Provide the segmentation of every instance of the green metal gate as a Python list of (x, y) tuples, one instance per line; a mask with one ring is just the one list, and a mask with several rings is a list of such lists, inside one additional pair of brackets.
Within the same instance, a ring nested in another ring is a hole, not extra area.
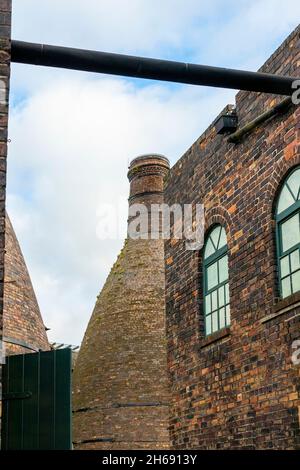
[(60, 449), (71, 449), (71, 349), (67, 348), (59, 350), (12, 356), (7, 357), (2, 370), (3, 376), (3, 383), (2, 450), (16, 450), (41, 449), (49, 450)]

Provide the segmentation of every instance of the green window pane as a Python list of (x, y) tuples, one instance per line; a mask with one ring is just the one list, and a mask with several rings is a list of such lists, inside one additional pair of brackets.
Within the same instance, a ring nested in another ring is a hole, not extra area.
[(287, 256), (281, 259), (280, 261), (281, 277), (284, 277), (290, 274), (289, 263), (289, 255), (287, 255)]
[(212, 315), (212, 332), (214, 332), (218, 330), (218, 312), (214, 312)]
[[(277, 228), (279, 237), (279, 243), (278, 252), (280, 259), (281, 291), (282, 297), (285, 298), (295, 292), (300, 291), (300, 251), (299, 247), (300, 243), (300, 214), (299, 209), (295, 210), (296, 202), (300, 200), (300, 165), (296, 170), (291, 173), (281, 190), (277, 207), (277, 214), (280, 214), (282, 221), (278, 222)], [(281, 215), (284, 211), (284, 217)], [(282, 257), (283, 253), (287, 255)]]
[(209, 290), (216, 286), (218, 283), (217, 266), (217, 262), (213, 263), (215, 264), (210, 265), (207, 269), (207, 289)]
[(211, 233), (210, 238), (212, 239), (213, 243), (217, 250), (218, 246), (219, 238), (220, 234), (221, 226), (217, 226)]
[(291, 295), (291, 288), (290, 277), (287, 277), (281, 281), (282, 293), (282, 297), (284, 298), (290, 295)]
[(293, 272), (299, 269), (300, 269), (300, 264), (299, 251), (298, 249), (293, 252), (292, 252), (290, 256), (291, 264), (291, 271)]
[(220, 329), (225, 327), (226, 325), (225, 309), (224, 307), (219, 310), (219, 317)]
[(228, 304), (229, 302), (229, 286), (228, 282), (225, 286), (225, 303)]
[(228, 278), (228, 257), (226, 254), (225, 256), (221, 258), (218, 262), (219, 268), (219, 281), (220, 283), (226, 281)]
[(292, 274), (292, 287), (293, 293), (298, 292), (300, 289), (300, 271), (295, 272), (297, 273)]
[(277, 214), (279, 214), (289, 207), (295, 203), (295, 201), (291, 193), (285, 184), (281, 192), (278, 203)]
[(226, 325), (230, 325), (231, 318), (230, 317), (230, 306), (228, 306), (230, 305), (226, 306)]
[(297, 213), (281, 225), (282, 247), (283, 252), (291, 248), (297, 244), (300, 243), (300, 235), (299, 218), (299, 214)]
[(218, 249), (220, 249), (226, 245), (227, 243), (227, 239), (225, 229), (222, 227), (221, 231), (219, 244)]
[(297, 200), (298, 195), (300, 187), (300, 168), (299, 168), (291, 174), (291, 175), (288, 179), (287, 183), (290, 189), (294, 196), (295, 200)]
[(223, 286), (218, 289), (218, 306), (221, 307), (225, 304), (225, 291), (224, 286)]
[(211, 311), (211, 296), (210, 294), (205, 297), (205, 310), (206, 314), (209, 314)]
[(215, 249), (210, 238), (207, 241), (205, 248), (204, 258), (206, 259), (207, 258), (215, 252)]
[[(226, 230), (218, 224), (212, 231), (206, 242), (204, 251), (205, 295), (204, 301), (205, 303), (205, 330), (207, 335), (212, 334), (230, 323), (230, 313), (226, 306), (229, 304), (228, 268), (228, 255), (223, 254), (227, 245)], [(214, 262), (208, 263), (207, 258), (211, 258)]]
[(205, 321), (206, 327), (206, 333), (207, 335), (211, 334), (212, 330), (211, 325), (211, 315), (207, 316)]
[(217, 291), (216, 289), (215, 291), (213, 291), (211, 295), (212, 311), (216, 310), (218, 308)]

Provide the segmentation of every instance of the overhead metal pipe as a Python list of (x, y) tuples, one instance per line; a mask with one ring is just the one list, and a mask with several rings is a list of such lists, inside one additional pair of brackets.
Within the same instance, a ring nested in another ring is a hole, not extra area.
[(270, 74), (199, 65), (179, 62), (132, 56), (57, 46), (25, 42), (12, 40), (12, 62), (61, 68), (116, 75), (181, 83), (234, 89), (269, 93), (290, 96), (293, 92), (292, 84), (297, 78), (288, 77)]

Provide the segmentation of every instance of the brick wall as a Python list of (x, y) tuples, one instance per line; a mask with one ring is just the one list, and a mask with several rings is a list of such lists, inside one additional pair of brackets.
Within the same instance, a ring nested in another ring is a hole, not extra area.
[[(299, 417), (299, 394), (300, 370), (291, 363), (292, 341), (300, 338), (299, 294), (283, 301), (278, 299), (278, 289), (273, 212), (274, 204), (281, 182), (290, 169), (300, 162), (300, 109), (293, 106), (286, 113), (260, 125), (237, 144), (228, 143), (227, 136), (216, 135), (214, 122), (171, 169), (165, 193), (165, 203), (205, 203), (206, 230), (216, 223), (222, 224), (227, 231), (229, 256), (229, 277), (231, 312), (231, 327), (220, 334), (205, 338), (203, 322), (202, 251), (186, 251), (183, 242), (173, 240), (165, 242), (168, 362), (172, 387), (172, 402), (170, 427), (172, 446), (176, 448), (214, 449), (219, 448), (274, 448), (278, 449), (300, 448)], [(297, 28), (260, 70), (267, 72), (300, 76), (300, 28)], [(236, 95), (236, 109), (242, 126), (282, 99), (271, 95), (241, 92)]]
[[(0, 341), (2, 341), (3, 317), (3, 308), (4, 256), (5, 234), (5, 203), (6, 181), (6, 168), (7, 146), (8, 107), (9, 82), (10, 72), (10, 47), (11, 25), (11, 0), (0, 0), (0, 81), (1, 79), (0, 88), (1, 99), (0, 108)], [(1, 363), (0, 365), (0, 397), (2, 388)], [(3, 98), (5, 98), (3, 103)]]

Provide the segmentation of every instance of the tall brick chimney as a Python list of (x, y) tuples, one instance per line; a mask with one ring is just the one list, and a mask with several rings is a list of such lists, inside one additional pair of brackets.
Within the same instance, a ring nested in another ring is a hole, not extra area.
[[(151, 205), (159, 205), (163, 203), (163, 194), (164, 180), (169, 171), (169, 162), (167, 158), (158, 154), (146, 154), (138, 157), (131, 161), (128, 173), (128, 178), (130, 182), (130, 187), (129, 206), (131, 213), (129, 210), (128, 225), (129, 237), (134, 235), (130, 231), (130, 222), (137, 217), (141, 220), (142, 216), (148, 225), (139, 228), (139, 236), (144, 235), (149, 238), (152, 229), (152, 237), (159, 237), (162, 230), (161, 222), (157, 224), (156, 232), (151, 224), (151, 214), (154, 218), (154, 206), (151, 213)], [(136, 214), (136, 209), (138, 204), (142, 204), (145, 208), (146, 213), (142, 215), (138, 212)]]
[[(74, 448), (87, 449), (161, 449), (169, 447), (168, 421), (169, 407), (169, 395), (167, 371), (165, 326), (164, 240), (135, 240), (128, 238), (112, 269), (98, 298), (83, 340), (74, 371), (73, 407), (74, 413), (73, 426)], [(139, 157), (133, 160), (129, 168), (130, 191), (129, 204), (142, 203), (149, 205), (163, 202), (163, 181), (169, 168), (168, 160), (163, 156), (151, 154)]]
[(129, 167), (128, 176), (130, 183), (130, 191), (129, 204), (138, 203), (150, 204), (163, 202), (164, 177), (169, 173), (169, 162), (167, 158), (158, 154), (149, 154), (140, 156), (132, 160)]

